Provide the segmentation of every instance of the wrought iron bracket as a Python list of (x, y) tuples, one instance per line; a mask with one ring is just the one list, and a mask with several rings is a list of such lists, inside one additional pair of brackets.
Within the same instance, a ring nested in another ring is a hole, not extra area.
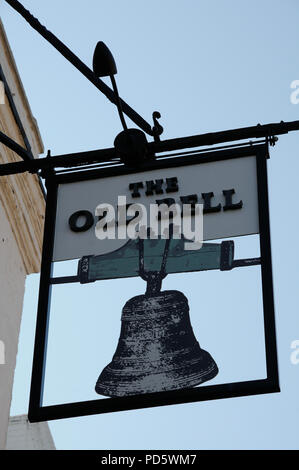
[[(46, 40), (59, 52), (97, 88), (114, 104), (118, 106), (118, 98), (112, 89), (105, 84), (102, 80), (98, 78), (92, 70), (84, 63), (57, 37), (43, 25), (39, 21), (39, 20), (32, 15), (30, 11), (25, 8), (18, 0), (5, 0), (8, 4), (26, 20), (35, 31), (36, 31)], [(122, 110), (131, 120), (147, 134), (153, 136), (153, 132), (152, 128), (148, 122), (144, 120), (141, 116), (124, 101), (120, 98), (119, 98)]]

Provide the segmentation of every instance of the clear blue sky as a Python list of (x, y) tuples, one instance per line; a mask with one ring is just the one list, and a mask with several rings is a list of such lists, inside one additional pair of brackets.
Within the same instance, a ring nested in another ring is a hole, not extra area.
[[(297, 0), (243, 0), (209, 0), (123, 1), (119, 0), (51, 1), (24, 0), (24, 5), (90, 66), (96, 41), (103, 40), (113, 52), (118, 68), (118, 84), (121, 96), (149, 121), (154, 110), (161, 111), (165, 139), (270, 122), (299, 119), (299, 107), (290, 103), (290, 83), (299, 77), (298, 45), (299, 41), (298, 19), (299, 7)], [(275, 299), (281, 391), (277, 394), (155, 408), (51, 422), (50, 426), (58, 449), (179, 449), (298, 448), (298, 418), (299, 365), (290, 364), (291, 342), (299, 338), (298, 295), (298, 210), (299, 132), (280, 137), (268, 163)], [(121, 127), (115, 107), (23, 21), (5, 2), (1, 2), (1, 15), (34, 114), (37, 119), (46, 149), (59, 154), (111, 146)], [(97, 283), (79, 292), (72, 287), (56, 289), (53, 306), (45, 400), (49, 402), (96, 398), (93, 392), (94, 381), (115, 350), (122, 306), (130, 296), (143, 292), (144, 284), (141, 280), (117, 281), (117, 297), (115, 283)], [(255, 294), (258, 290), (258, 273), (254, 267), (250, 272), (232, 272), (226, 277), (220, 272), (168, 278), (164, 287), (181, 289), (189, 298), (194, 329), (198, 338), (220, 363), (235, 362), (230, 371), (214, 380), (235, 380), (260, 377), (264, 372), (260, 301)], [(38, 275), (32, 275), (27, 280), (23, 319), (11, 414), (27, 413), (38, 286)], [(244, 240), (237, 245), (240, 255), (256, 256), (256, 240)], [(105, 352), (99, 359), (96, 352), (103, 343)], [(82, 309), (86, 298), (90, 300), (88, 308)], [(114, 301), (104, 301), (105, 295)]]

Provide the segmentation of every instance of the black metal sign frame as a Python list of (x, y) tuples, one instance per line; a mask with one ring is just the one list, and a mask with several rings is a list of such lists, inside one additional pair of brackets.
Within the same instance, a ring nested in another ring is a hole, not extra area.
[[(267, 145), (262, 144), (231, 149), (221, 150), (182, 156), (168, 159), (165, 158), (150, 162), (138, 169), (129, 169), (123, 166), (113, 166), (105, 168), (57, 174), (53, 171), (49, 172), (46, 178), (47, 198), (39, 296), (33, 364), (29, 408), (28, 415), (30, 422), (35, 422), (75, 417), (110, 412), (200, 401), (254, 395), (267, 393), (280, 392), (279, 386), (276, 339), (272, 275), (267, 174), (267, 164), (268, 150)], [(213, 385), (209, 385), (173, 391), (150, 393), (119, 398), (109, 398), (48, 406), (42, 406), (44, 376), (46, 357), (50, 302), (52, 271), (52, 259), (54, 243), (58, 185), (63, 183), (119, 175), (136, 173), (150, 170), (175, 167), (244, 157), (256, 156), (257, 177), (261, 270), (264, 317), (265, 350), (267, 377), (263, 379)]]

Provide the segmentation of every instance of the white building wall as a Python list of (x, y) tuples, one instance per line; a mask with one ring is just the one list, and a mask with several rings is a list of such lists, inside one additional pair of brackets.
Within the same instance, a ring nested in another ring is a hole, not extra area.
[(3, 208), (0, 203), (0, 283), (1, 287), (0, 300), (0, 339), (4, 347), (4, 363), (0, 364), (0, 449), (5, 446), (6, 434), (6, 430), (8, 423), (12, 389), (18, 344), (18, 340), (22, 310), (23, 297), (26, 274), (23, 265), (17, 246)]
[[(5, 448), (6, 438), (11, 401), (14, 373), (15, 369), (26, 275), (40, 270), (40, 260), (41, 254), (45, 201), (36, 175), (27, 173), (19, 175), (0, 176), (0, 450)], [(36, 158), (43, 152), (43, 148), (36, 122), (31, 112), (2, 23), (0, 22), (0, 62), (27, 135)], [(4, 102), (0, 103), (0, 130), (23, 146), (25, 145), (6, 96)], [(20, 157), (0, 143), (0, 164), (20, 161)]]

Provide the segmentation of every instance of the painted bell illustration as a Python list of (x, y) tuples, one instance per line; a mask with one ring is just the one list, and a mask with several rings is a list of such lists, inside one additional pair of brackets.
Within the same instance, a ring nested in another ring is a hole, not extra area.
[(100, 375), (96, 384), (96, 392), (103, 395), (115, 397), (185, 388), (197, 385), (215, 377), (218, 372), (217, 366), (210, 354), (201, 348), (194, 335), (189, 316), (189, 308), (187, 299), (181, 292), (169, 290), (149, 295), (137, 296), (129, 300), (123, 308), (121, 332), (117, 348), (111, 363), (106, 366)]
[(95, 389), (98, 394), (112, 397), (116, 397), (194, 387), (216, 376), (218, 372), (217, 365), (209, 353), (202, 349), (196, 339), (190, 322), (188, 301), (184, 294), (175, 290), (161, 291), (162, 280), (167, 274), (165, 269), (170, 245), (170, 239), (166, 239), (162, 263), (160, 270), (146, 270), (144, 266), (144, 240), (139, 240), (139, 274), (147, 283), (147, 289), (145, 294), (134, 297), (127, 302), (122, 310), (121, 331), (116, 351), (110, 363), (102, 371), (97, 381)]

